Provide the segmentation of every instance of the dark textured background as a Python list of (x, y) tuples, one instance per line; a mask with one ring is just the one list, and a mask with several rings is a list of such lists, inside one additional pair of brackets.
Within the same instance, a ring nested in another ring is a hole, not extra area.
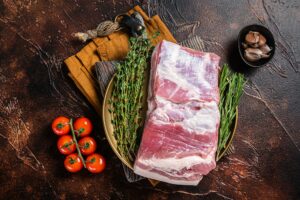
[[(300, 193), (300, 88), (299, 70), (300, 54), (300, 2), (296, 0), (244, 0), (160, 1), (156, 0), (135, 2), (136, 1), (72, 0), (65, 1), (55, 0), (44, 1), (32, 0), (2, 0), (0, 4), (0, 125), (0, 199), (76, 199), (205, 199), (300, 199)], [(240, 105), (238, 130), (234, 139), (234, 153), (221, 160), (216, 169), (203, 179), (197, 187), (176, 186), (162, 183), (153, 188), (146, 180), (135, 183), (127, 183), (121, 164), (108, 145), (101, 127), (101, 120), (67, 76), (65, 67), (62, 63), (64, 59), (81, 49), (85, 45), (72, 40), (71, 33), (93, 28), (101, 21), (111, 19), (116, 15), (125, 11), (137, 4), (141, 5), (149, 15), (159, 14), (179, 42), (196, 34), (202, 39), (206, 49), (217, 53), (222, 56), (222, 62), (228, 62), (237, 69), (245, 72), (249, 78)], [(104, 173), (97, 175), (92, 175), (85, 171), (75, 174), (70, 174), (65, 171), (63, 165), (63, 158), (56, 149), (56, 137), (51, 133), (50, 126), (52, 119), (61, 114), (72, 117), (83, 115), (90, 117), (96, 126), (94, 132), (99, 146), (98, 151), (107, 158), (107, 167)], [(266, 25), (274, 34), (277, 44), (276, 54), (272, 62), (266, 67), (251, 70), (240, 64), (236, 52), (236, 40), (239, 30), (246, 25), (256, 23)]]

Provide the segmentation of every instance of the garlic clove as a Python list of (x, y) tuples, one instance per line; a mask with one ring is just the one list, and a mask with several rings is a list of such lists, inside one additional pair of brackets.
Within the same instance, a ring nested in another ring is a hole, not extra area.
[(251, 48), (247, 48), (244, 53), (244, 55), (245, 59), (251, 62), (257, 61), (261, 59), (262, 57), (263, 52), (259, 49)]
[(265, 53), (261, 54), (261, 58), (269, 58), (271, 56), (268, 54), (263, 54)]
[(259, 48), (259, 44), (257, 43), (252, 44), (248, 45), (253, 48)]
[(259, 43), (258, 41), (259, 46), (262, 46), (266, 44), (266, 38), (261, 34), (259, 34)]
[(264, 45), (259, 48), (264, 54), (268, 54), (272, 49), (266, 44)]
[(245, 42), (248, 44), (254, 44), (259, 42), (259, 34), (260, 36), (259, 32), (249, 31), (250, 32), (246, 35), (245, 40)]
[(242, 43), (242, 45), (244, 49), (248, 48), (248, 45), (246, 43)]

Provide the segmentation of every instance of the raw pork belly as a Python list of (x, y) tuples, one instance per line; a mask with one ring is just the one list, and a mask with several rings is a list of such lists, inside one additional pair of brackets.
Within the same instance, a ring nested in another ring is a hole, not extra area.
[(220, 57), (212, 53), (206, 53), (189, 49), (167, 41), (162, 41), (155, 49), (152, 55), (148, 97), (148, 111), (141, 143), (134, 166), (134, 172), (139, 175), (169, 183), (183, 185), (197, 185), (203, 176), (216, 167), (215, 157), (215, 153), (217, 149), (218, 131), (220, 116), (218, 108), (219, 96), (218, 82), (219, 64)]

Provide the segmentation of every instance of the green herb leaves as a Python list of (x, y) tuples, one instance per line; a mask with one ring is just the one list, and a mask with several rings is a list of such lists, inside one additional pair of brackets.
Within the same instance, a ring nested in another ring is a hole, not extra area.
[(236, 109), (238, 105), (241, 96), (243, 92), (243, 88), (246, 81), (243, 74), (237, 73), (232, 72), (227, 64), (224, 64), (221, 73), (219, 85), (220, 93), (220, 99), (219, 108), (221, 116), (221, 120), (219, 130), (219, 135), (217, 155), (219, 156), (220, 152), (225, 148), (229, 138), (232, 133), (232, 128), (236, 115)]
[(115, 82), (110, 103), (110, 107), (109, 109), (112, 115), (112, 122), (114, 129), (114, 135), (117, 141), (118, 149), (122, 156), (126, 157), (128, 160), (133, 161), (137, 150), (137, 131), (142, 122), (141, 114), (143, 94), (142, 88), (143, 89), (145, 78), (145, 72), (147, 68), (147, 60), (150, 55), (151, 45), (149, 40), (143, 37), (133, 38), (130, 38), (130, 49), (125, 60), (118, 64), (115, 78)]

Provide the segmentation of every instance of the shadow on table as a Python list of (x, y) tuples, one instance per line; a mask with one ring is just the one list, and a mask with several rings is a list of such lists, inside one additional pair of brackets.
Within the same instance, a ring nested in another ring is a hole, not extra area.
[(237, 40), (232, 40), (229, 45), (228, 48), (228, 57), (227, 59), (229, 63), (229, 65), (233, 71), (245, 74), (247, 76), (251, 76), (255, 74), (258, 70), (258, 68), (253, 68), (246, 65), (241, 58), (239, 53), (237, 44)]

